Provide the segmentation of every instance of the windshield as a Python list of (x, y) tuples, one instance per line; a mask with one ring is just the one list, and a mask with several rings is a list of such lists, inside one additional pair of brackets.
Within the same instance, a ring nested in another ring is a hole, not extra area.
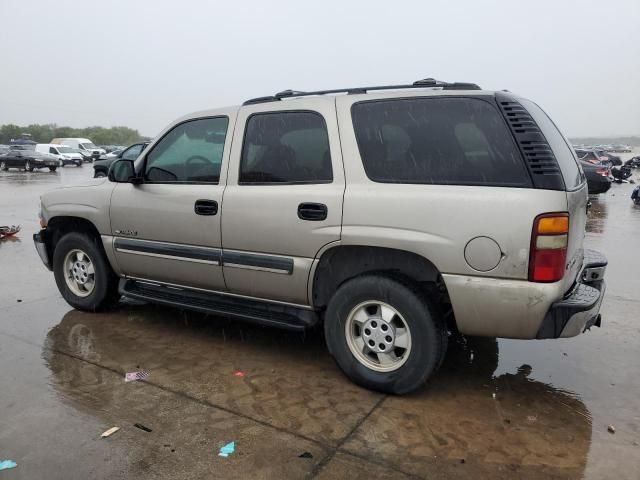
[(75, 150), (70, 147), (64, 146), (58, 146), (57, 149), (60, 153), (75, 153)]
[(96, 148), (96, 147), (93, 143), (89, 142), (87, 143), (82, 143), (80, 144), (83, 148), (88, 149)]

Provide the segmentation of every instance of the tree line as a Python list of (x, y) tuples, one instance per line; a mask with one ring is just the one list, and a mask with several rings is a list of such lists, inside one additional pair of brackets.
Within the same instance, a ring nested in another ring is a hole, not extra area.
[(44, 125), (34, 124), (26, 126), (20, 126), (12, 124), (0, 125), (0, 144), (9, 144), (12, 139), (18, 139), (24, 134), (30, 134), (32, 140), (38, 143), (48, 143), (55, 138), (67, 138), (71, 137), (86, 138), (90, 139), (95, 145), (121, 145), (125, 146), (143, 140), (148, 140), (148, 138), (141, 135), (137, 130), (122, 126), (118, 126), (107, 128), (98, 126), (82, 128), (75, 128), (53, 124), (48, 124)]

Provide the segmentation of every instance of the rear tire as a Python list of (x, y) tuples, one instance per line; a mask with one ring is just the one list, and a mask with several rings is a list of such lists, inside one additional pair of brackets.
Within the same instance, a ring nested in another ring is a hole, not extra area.
[(57, 167), (55, 166), (51, 166), (49, 167), (48, 167), (51, 172), (55, 172), (57, 169)]
[(25, 171), (29, 172), (33, 172), (34, 168), (31, 164), (30, 161), (27, 160), (25, 163), (24, 167)]
[(1, 161), (3, 162), (0, 162), (0, 170), (5, 171), (9, 170), (8, 169), (8, 166), (7, 166), (5, 161)]
[(84, 233), (72, 232), (64, 235), (57, 244), (53, 256), (53, 267), (56, 284), (63, 297), (70, 305), (79, 310), (92, 311), (104, 310), (114, 305), (118, 299), (117, 287), (118, 279), (113, 271), (97, 238)]
[(324, 324), (327, 346), (341, 369), (355, 383), (364, 387), (392, 394), (404, 394), (415, 390), (424, 385), (441, 364), (446, 352), (448, 338), (446, 325), (434, 302), (414, 284), (404, 279), (379, 275), (366, 275), (349, 280), (336, 291), (328, 304)]
[(98, 172), (95, 172), (94, 178), (102, 178), (107, 177), (107, 174), (105, 172), (101, 171), (96, 171)]

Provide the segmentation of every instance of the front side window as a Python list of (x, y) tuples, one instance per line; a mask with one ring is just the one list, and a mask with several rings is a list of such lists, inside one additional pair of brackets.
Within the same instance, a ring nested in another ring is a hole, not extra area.
[(123, 152), (122, 159), (131, 160), (135, 160), (140, 154), (143, 148), (143, 144), (137, 144), (139, 145), (134, 145), (129, 148)]
[(275, 112), (251, 115), (247, 122), (241, 160), (239, 184), (283, 184), (330, 183), (333, 179), (332, 168), (327, 129), (324, 119), (320, 114), (313, 112)]
[(145, 171), (145, 181), (153, 183), (218, 183), (219, 179), (228, 124), (228, 117), (218, 117), (193, 120), (182, 123), (176, 126), (157, 143), (147, 156)]
[(484, 100), (471, 98), (440, 98), (417, 98), (363, 102), (354, 104), (352, 108), (352, 118), (359, 150), (367, 176), (373, 181), (387, 183), (481, 185), (527, 187), (531, 185), (531, 180), (521, 155), (498, 109)]
[(58, 153), (54, 147), (50, 147), (49, 149), (49, 153), (52, 154), (56, 154)]

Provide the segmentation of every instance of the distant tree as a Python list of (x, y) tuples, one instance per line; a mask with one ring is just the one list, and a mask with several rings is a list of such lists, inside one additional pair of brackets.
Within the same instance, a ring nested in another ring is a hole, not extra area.
[(13, 139), (19, 138), (21, 134), (26, 133), (31, 135), (33, 140), (39, 143), (48, 143), (54, 138), (76, 137), (89, 139), (97, 145), (128, 145), (135, 142), (149, 139), (140, 134), (137, 130), (124, 126), (117, 126), (108, 128), (97, 126), (88, 127), (80, 129), (66, 126), (58, 126), (55, 124), (45, 124), (47, 125), (34, 124), (27, 126), (21, 126), (10, 124), (0, 126), (0, 144), (7, 144)]

